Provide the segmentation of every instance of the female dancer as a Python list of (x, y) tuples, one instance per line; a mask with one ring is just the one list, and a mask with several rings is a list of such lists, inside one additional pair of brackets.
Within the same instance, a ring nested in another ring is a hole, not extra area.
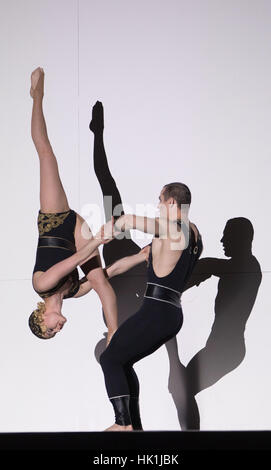
[[(187, 215), (189, 210), (180, 208), (184, 205), (189, 208), (191, 200), (191, 194), (188, 187), (181, 183), (171, 183), (164, 186), (159, 197), (160, 217), (154, 219), (128, 214), (122, 215), (116, 222), (114, 226), (115, 230), (123, 230), (135, 229), (145, 232), (151, 233), (156, 236), (150, 245), (147, 284), (142, 305), (138, 311), (121, 324), (113, 336), (110, 343), (100, 357), (100, 363), (103, 370), (107, 392), (115, 413), (115, 423), (105, 431), (131, 431), (135, 429), (142, 429), (139, 410), (139, 382), (133, 366), (134, 363), (149, 355), (155, 351), (178, 333), (182, 325), (183, 319), (180, 298), (186, 284), (203, 249), (201, 236), (196, 226), (189, 221)], [(130, 403), (130, 397), (135, 397), (137, 401), (137, 409), (131, 410)]]
[[(70, 297), (79, 297), (86, 294), (92, 288), (96, 291), (100, 298), (105, 315), (108, 330), (107, 345), (117, 328), (117, 305), (115, 293), (105, 275), (100, 258), (98, 248), (100, 244), (109, 242), (112, 238), (104, 239), (104, 234), (112, 232), (113, 218), (103, 226), (94, 238), (91, 231), (81, 216), (69, 207), (68, 201), (59, 176), (57, 161), (48, 138), (42, 106), (44, 91), (44, 70), (38, 66), (31, 74), (31, 85), (30, 94), (33, 99), (33, 103), (31, 127), (31, 135), (40, 160), (40, 208), (38, 216), (38, 223), (39, 237), (35, 264), (32, 276), (32, 284), (34, 289), (45, 302), (38, 302), (37, 307), (30, 316), (29, 325), (32, 332), (40, 338), (45, 339), (52, 338), (62, 328), (66, 321), (61, 311), (63, 299)], [(81, 268), (85, 276), (79, 280), (77, 265)]]

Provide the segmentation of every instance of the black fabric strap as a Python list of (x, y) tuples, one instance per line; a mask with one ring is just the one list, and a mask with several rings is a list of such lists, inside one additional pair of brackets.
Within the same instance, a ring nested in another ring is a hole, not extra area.
[(86, 276), (90, 271), (99, 267), (101, 267), (100, 259), (99, 255), (98, 255), (91, 258), (80, 266), (85, 275)]
[(181, 295), (177, 292), (170, 289), (164, 286), (159, 286), (155, 284), (152, 284), (147, 282), (146, 291), (145, 289), (144, 297), (153, 297), (159, 300), (164, 300), (171, 303), (177, 307), (181, 308), (180, 299)]
[(39, 237), (38, 243), (38, 247), (58, 247), (70, 249), (71, 251), (76, 252), (76, 248), (74, 244), (70, 241), (66, 239), (59, 237), (55, 237), (48, 236), (44, 237)]

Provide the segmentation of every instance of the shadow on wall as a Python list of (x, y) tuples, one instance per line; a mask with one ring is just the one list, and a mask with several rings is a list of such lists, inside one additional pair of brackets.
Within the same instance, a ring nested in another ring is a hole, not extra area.
[[(215, 311), (215, 319), (205, 346), (190, 361), (186, 367), (180, 362), (176, 336), (166, 343), (170, 366), (168, 386), (177, 410), (179, 422), (182, 429), (200, 429), (200, 415), (195, 397), (198, 393), (214, 384), (221, 378), (233, 370), (243, 361), (246, 352), (244, 337), (245, 326), (254, 305), (262, 277), (260, 266), (256, 258), (252, 255), (251, 248), (253, 237), (253, 227), (249, 219), (238, 217), (227, 221), (221, 241), (223, 245), (225, 255), (229, 260), (210, 257), (199, 259), (185, 288), (186, 290), (205, 281), (213, 275), (219, 277), (218, 290), (214, 305)], [(143, 262), (124, 273), (109, 280), (117, 296), (119, 325), (136, 312), (142, 304), (147, 278), (147, 264)], [(103, 108), (101, 103), (97, 102), (93, 109), (92, 120), (89, 127), (94, 133), (94, 170), (99, 182), (103, 196), (112, 196), (112, 209), (119, 205), (120, 210), (119, 215), (124, 214), (121, 197), (118, 189), (109, 169), (103, 141)], [(106, 266), (110, 265), (120, 258), (138, 253), (141, 248), (131, 239), (113, 239), (109, 244), (103, 245), (103, 255)], [(103, 339), (98, 342), (95, 349), (95, 356), (98, 362), (100, 355), (106, 347), (106, 332)], [(111, 208), (104, 206), (106, 222), (111, 219)]]
[(253, 227), (249, 219), (238, 217), (227, 221), (221, 241), (223, 245), (225, 256), (229, 257), (229, 260), (210, 257), (199, 259), (185, 288), (186, 290), (205, 281), (213, 275), (219, 278), (218, 289), (214, 304), (215, 316), (211, 331), (204, 348), (197, 353), (184, 368), (179, 359), (176, 337), (172, 338), (166, 345), (170, 361), (169, 390), (172, 395), (178, 414), (179, 422), (182, 429), (200, 429), (200, 417), (195, 395), (214, 384), (220, 379), (240, 365), (244, 358), (246, 352), (244, 334), (246, 324), (255, 302), (262, 277), (260, 265), (251, 251), (251, 247), (253, 236)]

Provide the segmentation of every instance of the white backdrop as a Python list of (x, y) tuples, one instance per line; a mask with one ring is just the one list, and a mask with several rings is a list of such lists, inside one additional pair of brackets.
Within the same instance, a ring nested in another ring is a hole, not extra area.
[[(118, 185), (123, 201), (133, 207), (140, 203), (157, 204), (159, 193), (164, 184), (174, 181), (184, 181), (192, 191), (191, 220), (199, 226), (204, 242), (204, 257), (225, 258), (220, 241), (227, 219), (246, 216), (254, 226), (253, 253), (260, 264), (263, 276), (259, 292), (245, 331), (246, 355), (239, 367), (196, 396), (201, 416), (201, 430), (269, 429), (271, 424), (270, 397), (270, 273), (269, 222), (271, 82), (270, 46), (271, 42), (271, 3), (267, 0), (135, 0), (1, 0), (0, 48), (1, 52), (1, 205), (2, 213), (0, 283), (1, 294), (0, 389), (0, 431), (90, 431), (101, 430), (113, 423), (113, 409), (106, 395), (102, 371), (94, 355), (94, 349), (105, 330), (99, 298), (94, 292), (80, 299), (66, 299), (62, 312), (69, 318), (64, 330), (51, 341), (40, 341), (28, 329), (28, 317), (40, 299), (32, 287), (31, 280), (38, 234), (36, 223), (39, 206), (39, 162), (30, 134), (32, 100), (29, 94), (31, 72), (40, 65), (45, 71), (44, 111), (50, 140), (57, 158), (61, 177), (71, 207), (82, 215), (85, 204), (96, 203), (102, 208), (102, 195), (93, 168), (93, 137), (88, 128), (92, 107), (97, 99), (103, 101), (105, 113), (105, 145), (111, 171)], [(169, 362), (165, 346), (135, 365), (141, 383), (141, 411), (144, 430), (180, 429), (176, 409), (168, 389)], [(179, 355), (184, 366), (206, 344), (214, 318), (214, 301), (217, 291), (218, 277), (214, 277), (183, 294), (184, 325), (178, 335)], [(132, 238), (141, 246), (148, 243), (135, 230)]]

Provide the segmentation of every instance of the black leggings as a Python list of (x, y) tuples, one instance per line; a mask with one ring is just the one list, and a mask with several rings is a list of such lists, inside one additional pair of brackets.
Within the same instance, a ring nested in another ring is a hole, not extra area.
[(100, 356), (100, 364), (103, 369), (107, 393), (109, 398), (127, 395), (139, 397), (139, 382), (132, 364), (149, 355), (177, 334), (181, 328), (183, 321), (182, 308), (163, 301), (148, 298), (144, 298), (141, 308), (135, 313), (122, 323), (112, 337), (110, 343)]

